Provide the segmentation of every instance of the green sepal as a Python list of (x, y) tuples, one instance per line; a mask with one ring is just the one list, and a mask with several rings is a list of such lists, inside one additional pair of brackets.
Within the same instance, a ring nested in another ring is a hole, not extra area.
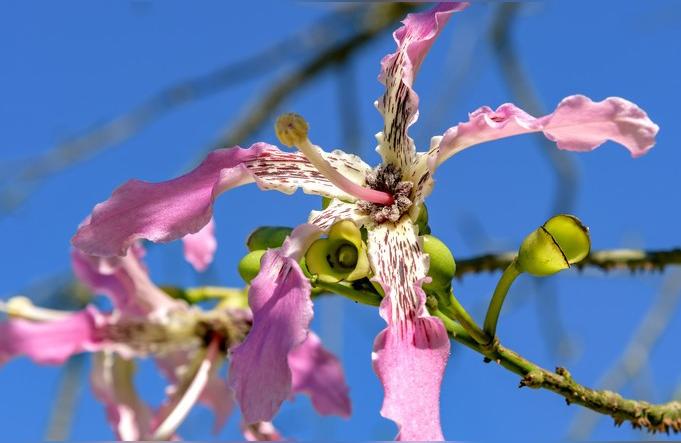
[(249, 251), (263, 250), (280, 247), (293, 230), (292, 228), (288, 227), (265, 226), (258, 228), (251, 233), (248, 238), (246, 243)]
[(305, 257), (307, 268), (311, 274), (316, 276), (321, 282), (336, 283), (340, 281), (354, 281), (367, 276), (370, 270), (366, 247), (362, 239), (362, 235), (359, 229), (352, 221), (345, 220), (335, 224), (330, 228), (328, 238), (316, 240), (307, 251)]
[(422, 204), (419, 209), (419, 213), (417, 219), (415, 223), (419, 229), (419, 235), (427, 235), (431, 234), (431, 230), (429, 224), (429, 217), (427, 208), (425, 204)]

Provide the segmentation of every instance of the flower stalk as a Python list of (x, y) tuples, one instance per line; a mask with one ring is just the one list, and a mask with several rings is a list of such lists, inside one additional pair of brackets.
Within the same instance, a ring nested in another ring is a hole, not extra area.
[(483, 328), (483, 330), (488, 337), (487, 343), (496, 336), (496, 329), (501, 310), (508, 292), (512, 284), (520, 274), (520, 272), (514, 259), (506, 269), (502, 275), (496, 286), (485, 317)]

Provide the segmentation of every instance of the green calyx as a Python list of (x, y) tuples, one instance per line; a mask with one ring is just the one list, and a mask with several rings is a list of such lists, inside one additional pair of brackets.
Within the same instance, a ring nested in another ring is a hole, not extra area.
[(425, 204), (421, 204), (416, 222), (414, 223), (418, 226), (420, 235), (426, 235), (431, 234), (431, 230), (428, 223), (429, 221), (429, 217), (427, 208)]
[(436, 237), (431, 235), (422, 235), (424, 252), (428, 254), (430, 263), (428, 274), (431, 278), (431, 282), (423, 285), (423, 289), (428, 293), (432, 293), (438, 295), (443, 294), (448, 301), (451, 288), (451, 282), (455, 275), (456, 269), (456, 264), (453, 255), (447, 246), (440, 240)]
[(342, 281), (354, 281), (366, 277), (370, 271), (370, 267), (365, 245), (362, 239), (361, 231), (352, 221), (344, 220), (333, 225), (329, 231), (328, 238), (315, 240), (306, 253), (305, 258), (307, 270), (321, 281), (331, 283)]
[(277, 248), (281, 246), (286, 238), (289, 236), (293, 229), (288, 227), (265, 226), (258, 228), (251, 233), (248, 238), (246, 243), (249, 251), (265, 250), (271, 248)]
[(553, 217), (526, 237), (520, 247), (517, 260), (517, 266), (519, 270), (537, 276), (545, 276), (554, 274), (568, 268), (573, 264), (579, 262), (589, 254), (591, 244), (588, 229), (578, 218), (571, 215), (562, 214)]

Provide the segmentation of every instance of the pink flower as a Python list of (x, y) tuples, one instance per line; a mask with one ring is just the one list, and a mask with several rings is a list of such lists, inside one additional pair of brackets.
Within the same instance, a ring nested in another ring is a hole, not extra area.
[[(215, 433), (223, 427), (233, 410), (233, 392), (218, 371), (227, 349), (241, 341), (252, 322), (252, 315), (248, 309), (220, 309), (212, 311), (202, 311), (170, 297), (153, 284), (142, 261), (144, 251), (140, 245), (134, 243), (126, 256), (104, 258), (89, 256), (75, 249), (72, 254), (73, 268), (79, 279), (95, 293), (107, 295), (115, 306), (113, 312), (104, 314), (91, 305), (79, 312), (56, 311), (35, 307), (26, 298), (16, 298), (0, 306), (11, 318), (0, 324), (0, 364), (13, 357), (25, 355), (41, 364), (59, 364), (79, 352), (95, 352), (91, 380), (95, 396), (105, 405), (108, 419), (118, 438), (122, 440), (150, 440), (177, 438), (176, 431), (192, 407), (199, 401), (215, 413)], [(291, 355), (294, 379), (303, 380), (292, 390), (310, 395), (315, 406), (322, 414), (337, 413), (337, 406), (350, 408), (342, 370), (337, 360), (323, 348), (313, 333)], [(133, 383), (135, 364), (133, 359), (152, 355), (170, 383), (167, 390), (168, 398), (160, 408), (154, 409), (139, 398)], [(270, 422), (244, 428), (245, 436), (262, 435), (277, 436)], [(201, 238), (209, 244), (216, 245), (211, 231), (206, 235), (200, 234), (191, 240), (194, 248), (206, 249), (196, 241)], [(252, 433), (261, 428), (261, 435)]]
[[(382, 58), (379, 79), (387, 89), (375, 105), (384, 118), (384, 127), (377, 137), (382, 164), (372, 169), (359, 158), (339, 151), (327, 153), (307, 140), (307, 125), (299, 116), (282, 120), (278, 132), (282, 142), (296, 146), (301, 152), (288, 153), (266, 143), (257, 143), (247, 149), (237, 147), (213, 151), (197, 168), (180, 178), (157, 184), (131, 180), (116, 190), (109, 200), (96, 206), (89, 220), (77, 231), (72, 244), (87, 253), (102, 256), (123, 255), (136, 240), (169, 241), (197, 232), (211, 220), (214, 200), (223, 192), (254, 181), (261, 189), (292, 193), (297, 189), (335, 199), (323, 212), (312, 212), (307, 223), (298, 227), (280, 249), (270, 250), (263, 256), (260, 273), (251, 284), (249, 300), (253, 315), (253, 327), (243, 343), (232, 350), (229, 380), (247, 423), (268, 422), (295, 387), (315, 390), (319, 381), (298, 379), (293, 372), (299, 367), (296, 355), (307, 340), (312, 311), (310, 284), (297, 263), (312, 242), (338, 220), (350, 220), (368, 231), (367, 243), (372, 274), (385, 293), (379, 312), (388, 325), (376, 338), (372, 362), (386, 392), (381, 414), (397, 423), (399, 440), (442, 440), (439, 409), (440, 385), (451, 347), (443, 323), (428, 314), (421, 284), (428, 275), (428, 257), (423, 251), (415, 221), (424, 200), (431, 191), (436, 168), (452, 155), (479, 143), (531, 132), (542, 132), (560, 148), (575, 151), (589, 151), (610, 140), (620, 143), (636, 157), (652, 148), (658, 128), (635, 104), (617, 97), (597, 102), (578, 95), (565, 98), (551, 115), (535, 118), (509, 103), (494, 110), (485, 106), (471, 113), (467, 122), (460, 123), (434, 138), (428, 151), (418, 152), (407, 130), (417, 120), (419, 100), (412, 83), (429, 49), (452, 14), (465, 8), (466, 3), (445, 3), (425, 12), (410, 14), (394, 35), (397, 51)], [(350, 412), (342, 398), (318, 398), (319, 410), (343, 414)]]

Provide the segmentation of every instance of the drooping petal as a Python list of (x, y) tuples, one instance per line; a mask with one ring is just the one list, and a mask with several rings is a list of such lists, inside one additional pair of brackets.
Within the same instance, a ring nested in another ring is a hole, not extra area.
[(557, 143), (558, 148), (573, 151), (591, 151), (608, 140), (615, 141), (628, 149), (634, 158), (646, 153), (654, 144), (659, 127), (649, 119), (646, 113), (634, 103), (618, 97), (610, 97), (596, 103), (586, 96), (574, 95), (562, 100), (553, 113), (539, 118), (535, 118), (512, 104), (507, 103), (494, 110), (488, 107), (482, 107), (470, 114), (469, 121), (457, 125), (446, 131), (438, 146), (436, 164), (440, 164), (451, 156), (473, 145), (506, 137), (534, 132), (543, 132), (547, 138)]
[(292, 377), (288, 362), (288, 353), (306, 339), (313, 313), (310, 295), (311, 286), (297, 262), (298, 258), (318, 235), (318, 229), (311, 225), (303, 225), (295, 230), (280, 249), (269, 250), (262, 258), (260, 272), (252, 282), (249, 292), (249, 304), (253, 313), (253, 325), (245, 340), (232, 351), (228, 382), (235, 393), (235, 397), (241, 408), (246, 424), (271, 420), (284, 400), (291, 394)]
[(288, 362), (292, 375), (292, 391), (309, 394), (314, 407), (321, 415), (337, 415), (347, 418), (351, 413), (351, 405), (348, 393), (349, 389), (344, 378), (342, 367), (336, 357), (323, 347), (320, 340), (314, 333), (310, 332), (306, 340), (291, 351), (288, 355)]
[(271, 422), (258, 422), (251, 424), (242, 424), (242, 431), (246, 441), (279, 441), (283, 439), (280, 434)]
[(102, 336), (101, 331), (106, 323), (106, 316), (97, 311), (94, 307), (88, 306), (83, 310), (65, 315), (62, 317), (47, 321), (32, 321), (19, 318), (12, 318), (0, 324), (0, 365), (11, 358), (25, 355), (40, 364), (61, 364), (74, 354), (87, 351), (95, 351), (103, 348), (107, 345)]
[(368, 248), (377, 281), (381, 284), (386, 294), (381, 304), (380, 313), (389, 326), (377, 336), (374, 344), (373, 365), (384, 387), (385, 396), (381, 414), (395, 422), (399, 427), (398, 440), (442, 440), (439, 407), (440, 387), (450, 348), (450, 344), (445, 328), (439, 319), (430, 316), (425, 309), (425, 295), (420, 286), (427, 273), (427, 257), (423, 253), (413, 225), (407, 220), (396, 226), (383, 225), (369, 231)]
[(195, 233), (186, 235), (183, 239), (184, 253), (185, 259), (193, 266), (196, 271), (201, 272), (207, 268), (213, 260), (214, 254), (217, 248), (217, 242), (215, 236), (215, 226), (214, 219), (211, 218), (208, 224), (204, 226), (201, 230)]
[[(340, 191), (324, 177), (300, 153), (285, 153), (273, 146), (263, 143), (256, 143), (248, 149), (236, 148), (215, 150), (195, 169), (183, 176), (166, 182), (154, 183), (132, 180), (118, 188), (107, 201), (96, 205), (90, 217), (82, 224), (72, 240), (74, 246), (89, 254), (101, 256), (124, 255), (128, 247), (137, 239), (143, 238), (156, 242), (171, 241), (199, 231), (211, 220), (213, 202), (216, 197), (227, 190), (255, 181), (262, 189), (273, 189), (292, 194), (298, 187), (309, 193), (352, 200), (355, 199)], [(364, 173), (360, 171), (367, 166), (355, 157), (332, 153), (327, 158), (335, 167), (352, 177), (364, 179)]]
[(105, 405), (107, 418), (119, 440), (128, 441), (148, 440), (150, 435), (153, 414), (150, 408), (138, 397), (133, 380), (135, 366), (134, 361), (124, 359), (113, 353), (101, 352), (94, 355), (91, 377), (91, 383), (95, 397)]
[(168, 311), (187, 308), (183, 302), (171, 298), (157, 287), (150, 279), (146, 268), (142, 261), (144, 249), (137, 244), (127, 252), (125, 257), (111, 257), (105, 258), (88, 255), (77, 249), (72, 250), (71, 254), (73, 270), (79, 280), (89, 287), (92, 292), (105, 295), (110, 298), (118, 311), (123, 315), (146, 316), (153, 314), (157, 316), (161, 316)]
[(415, 149), (413, 141), (407, 134), (408, 127), (416, 121), (418, 113), (418, 96), (412, 88), (417, 71), (430, 48), (453, 12), (459, 11), (467, 7), (466, 3), (454, 2), (456, 3), (443, 3), (428, 11), (409, 14), (403, 22), (404, 25), (394, 32), (393, 36), (397, 45), (397, 51), (384, 57), (381, 63), (381, 72), (378, 80), (386, 86), (386, 92), (375, 104), (385, 119), (382, 133), (377, 134), (379, 145), (377, 149), (385, 163), (391, 163), (398, 167), (403, 173), (407, 173), (414, 161)]

